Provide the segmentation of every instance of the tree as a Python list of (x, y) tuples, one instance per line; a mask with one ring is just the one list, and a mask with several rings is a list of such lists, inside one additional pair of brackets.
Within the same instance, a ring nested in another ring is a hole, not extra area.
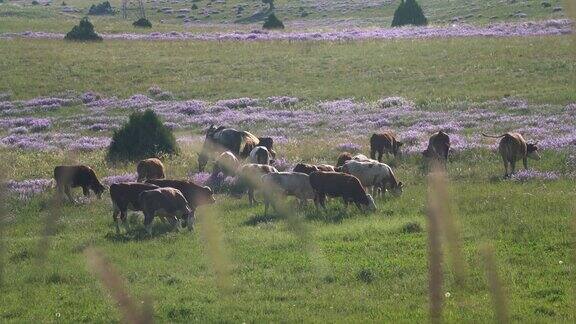
[(65, 40), (78, 41), (102, 41), (102, 37), (101, 37), (94, 31), (94, 27), (87, 17), (83, 17), (78, 26), (74, 26), (72, 30), (65, 35)]
[(416, 0), (401, 0), (399, 7), (395, 11), (392, 23), (392, 27), (402, 26), (407, 25), (414, 25), (416, 26), (427, 25), (427, 18), (425, 17), (422, 9)]
[(123, 126), (120, 130), (114, 132), (112, 140), (107, 157), (108, 161), (132, 161), (152, 157), (157, 157), (168, 154), (169, 155), (178, 153), (176, 141), (172, 131), (162, 123), (158, 115), (151, 110), (148, 110), (143, 113), (137, 112), (130, 115), (128, 123)]
[(263, 25), (263, 28), (266, 29), (284, 29), (284, 24), (276, 17), (274, 13), (271, 13), (266, 20)]

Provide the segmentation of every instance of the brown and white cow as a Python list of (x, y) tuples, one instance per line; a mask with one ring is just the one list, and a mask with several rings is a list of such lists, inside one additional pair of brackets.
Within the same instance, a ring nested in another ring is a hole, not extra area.
[(435, 133), (430, 137), (427, 149), (422, 152), (424, 157), (439, 162), (446, 163), (447, 161), (450, 148), (450, 140), (449, 135), (442, 131), (440, 131)]
[(377, 158), (378, 162), (382, 162), (382, 158), (383, 154), (392, 154), (396, 157), (400, 152), (400, 148), (403, 144), (402, 142), (398, 141), (396, 137), (393, 132), (389, 131), (385, 131), (385, 132), (373, 134), (370, 139), (370, 156), (372, 160)]
[(295, 196), (300, 202), (300, 206), (302, 207), (306, 205), (307, 200), (313, 200), (315, 197), (314, 191), (311, 186), (308, 174), (297, 172), (280, 172), (276, 173), (269, 173), (261, 176), (264, 193), (265, 214), (267, 214), (270, 203), (276, 210), (276, 205), (273, 201), (280, 199), (279, 196)]
[(194, 214), (185, 197), (178, 189), (167, 187), (165, 188), (160, 188), (144, 191), (139, 196), (139, 204), (144, 214), (144, 224), (148, 234), (152, 235), (152, 223), (156, 214), (163, 218), (168, 218), (171, 225), (172, 225), (176, 228), (179, 224), (178, 217), (184, 219), (189, 229), (192, 230), (194, 223)]
[(255, 164), (273, 164), (274, 162), (272, 155), (268, 149), (266, 147), (262, 146), (257, 146), (250, 152), (249, 157), (249, 162)]
[[(140, 205), (139, 197), (142, 192), (159, 188), (158, 186), (151, 184), (135, 182), (131, 182), (125, 183), (112, 184), (110, 187), (110, 194), (113, 206), (113, 220), (115, 224), (117, 233), (120, 233), (119, 221), (122, 221), (127, 232), (128, 231), (127, 212), (128, 210), (137, 211), (142, 211), (142, 207)], [(118, 217), (120, 214), (120, 220)]]
[[(155, 180), (149, 180), (145, 183), (150, 183), (162, 188), (174, 188), (180, 191), (186, 199), (191, 209), (191, 220), (195, 221), (195, 212), (198, 206), (207, 205), (215, 203), (215, 200), (213, 196), (213, 191), (208, 187), (195, 184), (194, 182), (181, 180), (157, 179)], [(188, 227), (189, 231), (193, 229), (193, 223), (190, 224), (192, 225)], [(186, 223), (182, 225), (189, 225)]]
[(165, 178), (164, 165), (159, 159), (155, 158), (149, 158), (140, 161), (137, 165), (137, 172), (138, 176), (137, 181), (142, 182), (148, 179), (160, 179)]
[(402, 194), (403, 190), (403, 183), (398, 181), (397, 180), (395, 175), (390, 166), (386, 164), (375, 161), (360, 161), (352, 160), (346, 162), (342, 168), (342, 172), (353, 175), (353, 176), (357, 177), (365, 188), (372, 187), (372, 194), (375, 195), (379, 192), (383, 195), (388, 190), (394, 195), (398, 196)]
[(342, 197), (346, 205), (352, 202), (360, 209), (367, 209), (372, 211), (376, 210), (376, 206), (371, 195), (367, 194), (359, 179), (352, 175), (338, 172), (330, 172), (318, 171), (310, 174), (310, 183), (315, 193), (315, 202), (325, 208), (326, 196), (335, 197)]
[(220, 154), (214, 163), (212, 175), (217, 175), (221, 172), (226, 176), (235, 176), (238, 167), (239, 167), (240, 163), (236, 156), (230, 151), (227, 151)]
[(261, 188), (261, 176), (265, 174), (272, 173), (276, 173), (279, 171), (272, 166), (268, 165), (260, 164), (246, 164), (239, 169), (237, 177), (238, 182), (243, 191), (247, 188), (248, 194), (248, 198), (250, 206), (258, 202), (255, 199), (254, 194), (255, 190)]
[[(499, 145), (499, 152), (503, 161), (505, 169), (505, 178), (516, 172), (515, 171), (515, 166), (517, 161), (522, 160), (525, 169), (529, 168), (528, 167), (527, 159), (530, 158), (536, 160), (540, 160), (540, 156), (538, 152), (538, 148), (536, 144), (532, 143), (527, 143), (521, 134), (511, 132), (497, 136), (487, 135), (483, 133), (482, 135), (486, 137), (497, 138), (501, 138)], [(510, 167), (510, 173), (509, 170), (509, 165)]]
[(64, 192), (72, 203), (76, 202), (72, 196), (71, 191), (70, 193), (71, 188), (81, 187), (83, 191), (84, 196), (88, 197), (91, 189), (100, 200), (100, 198), (105, 189), (104, 185), (100, 182), (92, 168), (84, 165), (74, 165), (70, 166), (56, 166), (54, 170), (54, 176), (58, 193), (61, 197)]

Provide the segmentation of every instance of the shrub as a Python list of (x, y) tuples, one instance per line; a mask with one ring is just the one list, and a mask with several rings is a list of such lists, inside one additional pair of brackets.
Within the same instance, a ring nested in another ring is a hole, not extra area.
[(87, 17), (83, 17), (78, 26), (74, 26), (72, 30), (65, 35), (65, 40), (78, 41), (102, 41), (102, 37), (99, 36), (94, 30), (94, 26), (90, 22)]
[(34, 0), (30, 3), (33, 5), (39, 5), (39, 2), (35, 0)]
[(284, 29), (284, 24), (276, 17), (274, 13), (271, 13), (266, 20), (263, 25), (263, 28), (266, 29)]
[(427, 25), (427, 18), (425, 17), (422, 9), (416, 0), (401, 0), (400, 6), (396, 9), (392, 23), (392, 27), (408, 25), (414, 25), (416, 26)]
[(131, 161), (151, 157), (157, 157), (168, 154), (177, 154), (177, 146), (175, 138), (170, 129), (163, 125), (157, 114), (150, 110), (148, 110), (143, 113), (137, 112), (130, 115), (128, 123), (123, 126), (120, 130), (114, 132), (107, 156), (108, 161)]
[(96, 5), (92, 5), (89, 9), (88, 15), (112, 15), (114, 14), (114, 10), (113, 10), (109, 1), (106, 1)]
[(134, 22), (133, 21), (133, 26), (137, 27), (146, 28), (151, 28), (152, 26), (151, 22), (147, 19), (145, 18), (141, 18)]

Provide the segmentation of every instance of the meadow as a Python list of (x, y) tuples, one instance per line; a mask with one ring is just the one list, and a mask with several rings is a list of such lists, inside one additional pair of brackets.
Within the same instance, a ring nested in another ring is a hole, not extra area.
[[(57, 39), (0, 36), (0, 177), (4, 184), (0, 191), (0, 322), (127, 322), (141, 312), (157, 322), (418, 322), (430, 321), (430, 302), (441, 300), (443, 322), (576, 322), (574, 248), (576, 181), (576, 75), (572, 35), (299, 41), (106, 40), (95, 44), (65, 42)], [(377, 212), (367, 213), (333, 199), (323, 211), (311, 204), (298, 210), (293, 199), (287, 199), (288, 213), (264, 213), (263, 205), (250, 206), (246, 198), (229, 194), (235, 179), (219, 177), (215, 204), (198, 209), (195, 232), (176, 231), (156, 220), (152, 236), (144, 231), (142, 214), (131, 213), (129, 231), (116, 234), (108, 192), (101, 201), (92, 196), (75, 204), (54, 202), (53, 167), (62, 163), (91, 165), (106, 185), (135, 179), (135, 162), (109, 163), (105, 158), (111, 135), (127, 121), (129, 113), (152, 109), (174, 133), (181, 153), (163, 158), (168, 177), (210, 184), (210, 173), (197, 173), (197, 156), (209, 124), (229, 126), (274, 138), (278, 170), (290, 170), (298, 162), (334, 164), (341, 151), (368, 154), (371, 133), (392, 128), (404, 143), (401, 156), (384, 158), (405, 186), (402, 196), (376, 198)], [(383, 1), (304, 1), (276, 1), (277, 11), (297, 30), (313, 32), (346, 28), (372, 28), (388, 25), (394, 5)], [(455, 15), (478, 26), (493, 21), (518, 22), (513, 14), (521, 10), (531, 19), (562, 18), (562, 11), (551, 10), (561, 3), (550, 0), (551, 7), (541, 7), (541, 1), (464, 3), (444, 0), (421, 1), (433, 24), (447, 24)], [(60, 3), (37, 7), (20, 0), (0, 4), (0, 32), (66, 32), (82, 13), (60, 14)], [(215, 1), (210, 5), (218, 11), (186, 25), (172, 14), (150, 12), (152, 21), (166, 20), (151, 32), (186, 31), (191, 33), (244, 32), (256, 28), (254, 23), (230, 24), (240, 0)], [(495, 139), (483, 138), (480, 133), (500, 134), (507, 131), (520, 131), (527, 140), (537, 142), (543, 157), (507, 180), (502, 177), (504, 170)], [(421, 155), (432, 132), (446, 130), (453, 142), (446, 173), (447, 187), (430, 177)], [(120, 32), (139, 33), (117, 16), (94, 18), (97, 30), (113, 36)], [(191, 2), (146, 3), (187, 9)], [(69, 0), (67, 6), (86, 8), (93, 1)], [(439, 298), (429, 298), (430, 282), (438, 286)], [(265, 5), (256, 0), (242, 17)], [(441, 272), (441, 282), (429, 279), (435, 269)], [(440, 269), (431, 253), (440, 248)], [(442, 203), (443, 213), (435, 216), (435, 203)], [(433, 229), (439, 216), (439, 234)], [(197, 2), (203, 11), (208, 2)]]

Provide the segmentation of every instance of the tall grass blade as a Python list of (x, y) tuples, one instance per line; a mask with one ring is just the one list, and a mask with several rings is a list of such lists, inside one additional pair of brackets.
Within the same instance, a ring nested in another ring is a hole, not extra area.
[(102, 284), (108, 291), (118, 306), (122, 316), (122, 321), (126, 323), (152, 323), (153, 321), (150, 302), (144, 303), (144, 307), (138, 307), (128, 292), (125, 286), (124, 281), (113, 266), (104, 256), (101, 252), (93, 248), (87, 248), (84, 253), (87, 259), (89, 270), (96, 275)]
[(428, 255), (429, 277), (428, 287), (429, 301), (429, 316), (432, 323), (441, 323), (443, 298), (442, 293), (442, 284), (443, 279), (442, 270), (442, 252), (440, 227), (445, 206), (443, 206), (441, 197), (438, 196), (438, 187), (443, 185), (443, 175), (439, 172), (432, 172), (428, 177), (428, 201), (427, 212), (428, 250)]
[(509, 323), (508, 303), (502, 283), (498, 274), (497, 267), (495, 259), (493, 246), (486, 244), (481, 249), (481, 253), (483, 257), (488, 284), (492, 298), (495, 315), (495, 319), (497, 323)]

